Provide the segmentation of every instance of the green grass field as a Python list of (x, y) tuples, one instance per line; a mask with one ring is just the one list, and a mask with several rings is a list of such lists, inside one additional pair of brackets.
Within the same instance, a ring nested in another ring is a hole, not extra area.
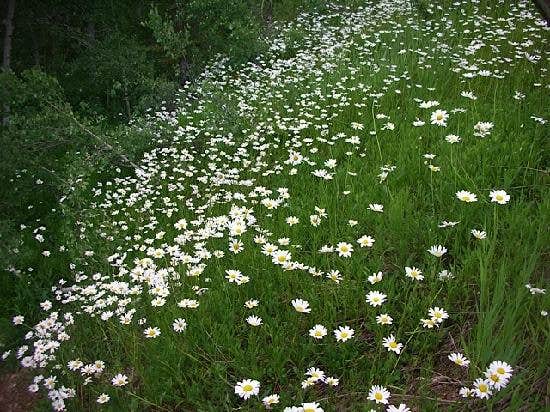
[[(16, 310), (9, 316), (27, 316), (9, 327), (28, 335), (6, 357), (33, 371), (29, 389), (45, 395), (37, 409), (127, 411), (256, 411), (268, 408), (284, 411), (407, 411), (487, 410), (542, 411), (549, 407), (549, 311), (547, 258), (549, 207), (546, 146), (549, 114), (549, 31), (531, 2), (461, 1), (439, 3), (379, 1), (354, 10), (335, 8), (325, 15), (305, 15), (279, 29), (267, 52), (244, 67), (229, 67), (222, 57), (207, 69), (198, 83), (182, 91), (177, 111), (158, 111), (145, 122), (158, 147), (145, 154), (138, 171), (113, 171), (113, 178), (83, 179), (64, 200), (66, 233), (62, 244), (32, 242), (44, 261), (63, 281), (44, 286), (39, 317)], [(49, 233), (36, 227), (23, 229), (29, 238)]]

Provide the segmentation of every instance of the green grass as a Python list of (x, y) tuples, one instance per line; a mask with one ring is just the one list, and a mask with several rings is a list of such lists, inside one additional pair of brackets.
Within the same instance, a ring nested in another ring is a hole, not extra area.
[[(429, 21), (424, 8), (395, 6), (395, 12), (369, 5), (353, 16), (342, 12), (315, 25), (319, 17), (302, 18), (282, 30), (282, 40), (289, 34), (301, 46), (270, 51), (254, 66), (216, 69), (197, 86), (200, 99), (166, 120), (152, 119), (148, 127), (158, 132), (158, 150), (147, 153), (142, 164), (148, 177), (123, 176), (95, 184), (96, 195), (89, 189), (75, 190), (71, 200), (85, 205), (66, 240), (75, 268), (64, 276), (76, 288), (63, 293), (75, 301), (55, 304), (60, 313), (72, 312), (77, 319), (48, 367), (66, 387), (77, 388), (76, 397), (66, 401), (69, 410), (260, 410), (262, 397), (279, 393), (281, 407), (317, 401), (324, 410), (383, 410), (367, 397), (371, 385), (384, 385), (391, 393), (390, 402), (424, 410), (541, 410), (547, 401), (547, 372), (542, 359), (549, 350), (548, 319), (539, 312), (548, 309), (548, 295), (531, 295), (524, 284), (544, 288), (549, 203), (544, 146), (548, 128), (529, 116), (548, 118), (548, 32), (530, 17), (520, 18), (518, 5), (477, 9), (469, 3), (463, 16), (457, 8), (436, 10)], [(198, 249), (225, 251), (222, 258), (202, 256), (199, 262), (175, 261), (166, 256), (152, 259), (169, 290), (163, 307), (151, 306), (150, 284), (130, 275), (150, 247), (167, 250), (181, 233), (173, 223), (186, 218), (190, 239), (179, 247), (183, 253), (196, 258)], [(459, 398), (458, 390), (473, 383), (495, 359), (507, 362), (515, 369), (509, 385), (487, 400)], [(208, 218), (228, 218), (232, 205), (250, 208), (255, 220), (240, 237), (245, 249), (237, 254), (230, 253), (227, 227), (201, 233)], [(253, 237), (262, 234), (272, 243), (289, 237), (292, 260), (324, 272), (314, 277), (306, 270), (284, 270), (263, 253)], [(102, 359), (107, 367), (86, 386), (80, 373), (67, 370), (66, 363), (77, 358), (86, 364)], [(337, 388), (319, 384), (303, 390), (300, 386), (308, 367), (316, 367), (341, 380)], [(479, 76), (469, 79), (454, 71), (461, 57), (504, 78)], [(261, 382), (259, 396), (243, 402), (233, 391), (237, 382), (248, 378)], [(435, 305), (450, 313), (440, 327), (425, 329), (419, 323)], [(355, 248), (350, 258), (317, 252), (323, 245), (349, 242)], [(261, 204), (263, 197), (278, 198), (277, 188), (287, 188), (291, 196), (271, 211)], [(336, 342), (332, 331), (342, 324), (355, 329), (355, 336), (347, 342)], [(400, 356), (386, 350), (381, 339), (392, 334), (405, 346)], [(337, 160), (331, 181), (312, 176), (329, 159)], [(364, 295), (373, 289), (388, 295), (382, 307), (370, 307)], [(505, 206), (490, 202), (489, 191), (503, 188), (512, 198)], [(223, 278), (231, 268), (251, 277), (249, 282), (239, 286)], [(495, 124), (488, 137), (474, 137), (473, 126), (481, 120)], [(446, 128), (430, 124), (430, 114), (440, 108), (449, 114)], [(289, 303), (296, 297), (310, 301), (311, 314), (297, 313)], [(459, 351), (472, 361), (468, 369), (454, 365), (446, 356)], [(307, 335), (314, 324), (326, 325), (329, 335), (318, 341)], [(289, 165), (289, 150), (296, 150), (315, 164)], [(420, 283), (405, 277), (405, 266), (420, 267), (425, 277)], [(104, 322), (99, 316), (128, 297), (126, 308)], [(126, 296), (111, 289), (113, 281), (126, 282), (137, 292)], [(317, 228), (308, 222), (316, 207), (325, 208), (327, 215)], [(460, 202), (454, 194), (460, 190), (469, 190), (479, 197), (476, 203)], [(515, 49), (543, 56), (536, 64), (516, 57)], [(171, 330), (174, 318), (185, 318), (189, 327), (180, 335)], [(128, 376), (129, 384), (118, 389), (109, 382), (118, 372)], [(465, 54), (465, 47), (476, 37), (486, 44), (472, 55)], [(441, 259), (428, 254), (429, 246), (441, 244), (449, 250)], [(131, 325), (120, 325), (117, 314), (136, 309)], [(376, 238), (373, 248), (360, 248), (356, 241), (364, 234)], [(181, 309), (176, 303), (185, 298), (198, 299), (197, 309)], [(393, 316), (393, 325), (379, 326), (374, 319), (382, 312)], [(158, 327), (162, 335), (147, 340), (142, 333), (147, 326)], [(253, 314), (263, 318), (262, 326), (249, 326), (244, 319)], [(438, 100), (438, 107), (419, 109), (418, 100)], [(338, 270), (343, 278), (338, 284), (325, 277), (330, 270)], [(384, 280), (372, 286), (366, 278), (381, 270)], [(478, 241), (469, 233), (473, 229), (485, 230), (488, 238)], [(381, 183), (378, 176), (384, 165), (396, 166)], [(187, 276), (189, 268), (204, 263), (201, 276)], [(118, 266), (106, 261), (112, 255), (127, 256)], [(368, 210), (369, 203), (384, 204), (383, 214)], [(106, 392), (112, 400), (99, 406), (94, 399)], [(261, 301), (255, 310), (243, 307), (248, 298)], [(453, 279), (437, 279), (443, 268), (453, 273)], [(453, 145), (444, 140), (451, 133), (463, 139)], [(460, 222), (454, 227), (438, 228), (443, 220)], [(353, 135), (361, 137), (358, 146), (344, 142)], [(285, 223), (290, 215), (301, 219), (294, 227)], [(478, 99), (462, 98), (461, 91), (471, 91)], [(264, 187), (274, 193), (261, 195), (254, 187)], [(427, 123), (419, 128), (412, 125), (417, 117)], [(526, 96), (520, 100), (512, 98), (517, 90)], [(353, 122), (363, 124), (363, 130), (353, 130)], [(515, 25), (511, 28), (501, 17), (509, 18)], [(432, 172), (425, 162), (441, 168)], [(432, 161), (423, 156), (428, 153), (437, 155)], [(453, 25), (440, 23), (444, 15)], [(61, 258), (52, 251), (51, 262)], [(532, 4), (525, 7), (535, 16)], [(392, 121), (394, 130), (383, 127)]]

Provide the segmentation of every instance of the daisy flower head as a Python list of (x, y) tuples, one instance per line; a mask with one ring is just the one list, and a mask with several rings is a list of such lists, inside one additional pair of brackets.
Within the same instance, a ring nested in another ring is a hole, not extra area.
[(109, 401), (110, 399), (109, 395), (102, 393), (96, 400), (97, 403), (102, 404), (103, 404)]
[(337, 164), (337, 160), (335, 159), (329, 159), (325, 161), (324, 166), (328, 168), (335, 168)]
[(481, 240), (485, 239), (487, 237), (487, 233), (484, 231), (479, 230), (475, 229), (473, 229), (472, 228), (471, 233), (476, 239)]
[(251, 277), (243, 275), (238, 278), (237, 279), (235, 282), (237, 285), (241, 285), (249, 282)]
[(479, 378), (475, 380), (474, 385), (473, 391), (475, 396), (481, 399), (488, 399), (492, 394), (490, 381), (486, 379)]
[(432, 113), (430, 118), (431, 124), (435, 124), (434, 125), (446, 127), (447, 125), (447, 121), (449, 116), (447, 112), (443, 110), (438, 109)]
[(334, 251), (334, 247), (333, 247), (329, 245), (324, 245), (319, 249), (319, 253), (330, 253)]
[(324, 381), (325, 375), (324, 371), (314, 367), (310, 367), (306, 372), (306, 375), (310, 376), (312, 378), (316, 381)]
[(309, 330), (309, 336), (310, 336), (316, 339), (321, 339), (325, 336), (327, 335), (327, 331), (326, 327), (320, 324), (318, 324)]
[(339, 283), (343, 278), (338, 270), (331, 270), (328, 274), (327, 272), (326, 278), (327, 278), (335, 282), (335, 283)]
[(428, 313), (431, 319), (438, 324), (443, 322), (443, 320), (448, 318), (449, 316), (447, 312), (443, 309), (438, 307), (434, 307), (429, 309)]
[(68, 370), (75, 371), (79, 369), (83, 366), (84, 366), (83, 362), (78, 359), (74, 360), (72, 360), (67, 363)]
[(453, 227), (460, 223), (460, 221), (445, 221), (445, 220), (438, 224), (439, 229), (440, 228), (442, 228)]
[(386, 408), (386, 412), (411, 412), (410, 408), (407, 407), (406, 404), (401, 403), (399, 406), (389, 405), (387, 409)]
[(396, 354), (400, 354), (403, 347), (403, 344), (397, 342), (393, 334), (390, 335), (390, 336), (383, 338), (383, 346), (389, 350), (387, 351), (392, 351), (396, 353)]
[(241, 271), (237, 270), (229, 269), (231, 270), (225, 270), (226, 274), (225, 278), (231, 283), (236, 283), (242, 276), (242, 275)]
[(512, 375), (513, 369), (510, 365), (505, 362), (501, 361), (494, 361), (489, 365), (488, 370), (489, 370), (501, 376), (506, 379), (509, 379)]
[(461, 139), (459, 136), (452, 134), (445, 136), (445, 139), (447, 142), (452, 144), (457, 143), (461, 141)]
[(233, 240), (232, 240), (229, 245), (229, 250), (235, 254), (237, 254), (241, 252), (244, 248), (244, 246), (243, 242), (237, 239)]
[(311, 402), (309, 403), (302, 403), (300, 411), (303, 412), (323, 412), (323, 410), (317, 402)]
[(468, 366), (470, 362), (465, 356), (460, 353), (451, 353), (448, 357), (448, 359), (456, 364), (456, 365), (464, 367), (468, 367)]
[(199, 302), (197, 300), (193, 299), (184, 299), (177, 303), (178, 307), (185, 308), (190, 308), (194, 309), (198, 307), (199, 306)]
[(179, 318), (175, 319), (172, 326), (174, 331), (180, 333), (185, 331), (187, 327), (187, 325), (186, 320), (182, 318)]
[(316, 379), (312, 377), (309, 377), (307, 378), (301, 382), (301, 388), (304, 389), (314, 386), (317, 381)]
[(464, 398), (473, 397), (474, 395), (474, 393), (472, 389), (466, 387), (462, 387), (459, 391), (459, 395)]
[(373, 203), (369, 204), (368, 209), (372, 211), (382, 213), (383, 211), (384, 206), (380, 204), (371, 204)]
[(112, 378), (111, 382), (113, 386), (124, 386), (124, 385), (128, 384), (128, 378), (126, 375), (122, 374), (119, 373)]
[(337, 250), (339, 256), (341, 257), (345, 257), (346, 258), (351, 257), (351, 253), (353, 252), (353, 247), (350, 243), (344, 242), (339, 242), (336, 246), (336, 252)]
[(278, 250), (278, 246), (274, 244), (270, 243), (263, 243), (262, 250), (262, 252), (263, 254), (272, 256), (275, 251)]
[(144, 330), (144, 334), (146, 338), (154, 338), (158, 337), (161, 333), (159, 328), (157, 327), (149, 327)]
[(419, 103), (419, 107), (422, 108), (429, 108), (434, 107), (439, 105), (439, 102), (437, 101), (422, 101)]
[(367, 247), (371, 247), (374, 245), (375, 239), (370, 236), (365, 235), (363, 236), (357, 240), (357, 242), (362, 248)]
[(490, 134), (493, 127), (493, 123), (489, 122), (479, 122), (474, 125), (474, 136), (480, 137), (482, 138), (487, 136)]
[(305, 313), (309, 313), (311, 312), (311, 308), (309, 306), (309, 302), (305, 300), (299, 299), (295, 299), (291, 301), (292, 305), (297, 312)]
[(259, 326), (262, 324), (262, 320), (261, 318), (254, 315), (252, 315), (248, 317), (247, 316), (246, 321), (247, 323), (252, 326)]
[(23, 324), (24, 320), (24, 317), (20, 315), (16, 315), (18, 316), (13, 317), (12, 321), (14, 325), (19, 325)]
[(247, 300), (244, 305), (246, 308), (251, 309), (258, 306), (259, 305), (259, 301), (255, 299), (249, 299), (251, 300)]
[(337, 329), (333, 331), (336, 339), (339, 342), (345, 342), (353, 337), (354, 333), (354, 330), (347, 326), (339, 326), (338, 329)]
[(287, 216), (286, 223), (290, 226), (291, 226), (295, 225), (299, 223), (299, 218), (298, 218), (294, 216), (289, 216), (288, 218)]
[(446, 269), (442, 269), (438, 274), (438, 278), (441, 282), (442, 281), (450, 279), (453, 279), (454, 277), (453, 273)]
[(250, 398), (250, 397), (259, 393), (260, 383), (256, 380), (246, 379), (237, 383), (235, 386), (234, 390), (237, 395), (246, 400)]
[(433, 245), (435, 246), (431, 246), (429, 250), (427, 251), (431, 254), (436, 257), (442, 257), (447, 251), (447, 250), (444, 246), (440, 245)]
[(338, 386), (339, 384), (339, 379), (332, 377), (327, 377), (324, 382), (330, 386)]
[(273, 252), (272, 257), (272, 262), (275, 264), (279, 265), (283, 265), (291, 261), (291, 254), (289, 251), (283, 250), (277, 250)]
[(267, 409), (271, 409), (272, 406), (279, 403), (279, 395), (277, 394), (273, 394), (268, 396), (267, 396), (262, 399), (262, 402), (266, 408)]
[(387, 404), (390, 397), (390, 393), (385, 387), (377, 385), (373, 385), (370, 389), (368, 396), (368, 399), (374, 401), (378, 404), (378, 403)]
[(494, 202), (502, 205), (508, 203), (510, 199), (510, 195), (507, 194), (506, 191), (502, 190), (494, 190), (490, 192), (490, 196), (491, 202)]
[(373, 306), (373, 307), (380, 306), (385, 302), (387, 295), (380, 293), (382, 292), (376, 291), (370, 291), (366, 296), (366, 302)]
[(380, 271), (376, 273), (374, 273), (367, 278), (367, 280), (370, 282), (368, 283), (374, 284), (379, 282), (382, 281), (383, 275), (384, 274)]
[(310, 224), (315, 227), (319, 226), (321, 222), (321, 217), (318, 215), (310, 215)]
[(468, 98), (472, 100), (476, 100), (478, 98), (472, 93), (474, 92), (468, 91), (462, 91), (461, 94), (462, 97), (464, 97)]
[(381, 314), (377, 316), (376, 319), (377, 324), (386, 325), (391, 325), (393, 322), (393, 318), (387, 314)]
[(420, 281), (424, 279), (424, 277), (421, 270), (413, 266), (414, 267), (405, 267), (405, 275), (411, 279)]
[(439, 326), (439, 324), (432, 319), (421, 319), (421, 323), (424, 328), (432, 329), (435, 326)]
[(509, 379), (504, 377), (504, 376), (497, 373), (489, 368), (485, 371), (485, 373), (484, 374), (492, 389), (494, 389), (498, 391), (508, 385)]
[(475, 202), (477, 201), (477, 197), (475, 194), (468, 191), (461, 190), (456, 193), (456, 197), (460, 200), (464, 202), (470, 203)]

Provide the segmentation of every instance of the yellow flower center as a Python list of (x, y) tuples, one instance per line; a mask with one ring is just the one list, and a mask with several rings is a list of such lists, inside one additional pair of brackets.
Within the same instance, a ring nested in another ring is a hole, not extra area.
[(478, 388), (480, 392), (487, 392), (488, 388), (487, 385), (483, 384), (480, 384)]
[(498, 368), (497, 369), (497, 373), (500, 374), (504, 374), (505, 372), (504, 368), (500, 367)]
[(397, 347), (397, 343), (395, 342), (390, 342), (389, 344), (390, 348), (395, 349)]
[(346, 332), (342, 332), (341, 334), (341, 338), (346, 338), (348, 337), (348, 333)]
[(383, 399), (383, 397), (382, 393), (378, 392), (376, 394), (375, 392), (375, 396), (374, 394), (375, 399), (379, 401)]
[(253, 390), (253, 386), (249, 384), (248, 384), (244, 386), (243, 387), (243, 391), (248, 392), (249, 392)]

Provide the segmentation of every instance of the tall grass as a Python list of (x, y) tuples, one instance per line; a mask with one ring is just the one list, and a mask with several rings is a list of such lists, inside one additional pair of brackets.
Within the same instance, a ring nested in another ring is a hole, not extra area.
[[(539, 410), (544, 407), (546, 370), (541, 363), (548, 350), (548, 297), (524, 286), (544, 287), (544, 258), (547, 243), (548, 203), (543, 146), (547, 133), (547, 34), (530, 3), (504, 4), (454, 2), (422, 11), (407, 2), (377, 2), (356, 10), (302, 16), (284, 28), (264, 56), (238, 69), (228, 69), (221, 60), (206, 71), (194, 92), (198, 100), (184, 101), (176, 112), (158, 112), (147, 125), (158, 141), (158, 148), (146, 153), (135, 175), (118, 175), (72, 193), (71, 199), (88, 205), (67, 235), (73, 266), (66, 269), (68, 283), (57, 285), (54, 311), (73, 313), (76, 322), (61, 321), (70, 336), (37, 373), (57, 375), (58, 383), (78, 390), (68, 399), (53, 404), (77, 410), (260, 410), (263, 397), (277, 393), (282, 407), (317, 401), (324, 410), (381, 410), (387, 407), (368, 398), (372, 385), (383, 385), (391, 394), (389, 403), (421, 410)], [(515, 370), (509, 382), (487, 399), (459, 396), (460, 387), (470, 388), (494, 360), (506, 362)], [(320, 382), (301, 388), (310, 366), (340, 380), (336, 387)], [(260, 382), (259, 395), (245, 401), (235, 394), (235, 386), (246, 378)], [(79, 358), (85, 365), (101, 359), (106, 364), (102, 372), (70, 371), (67, 364)], [(273, 264), (264, 242), (292, 253), (288, 265)], [(442, 308), (450, 317), (430, 328), (421, 326), (431, 307)], [(332, 332), (340, 325), (354, 329), (354, 337), (339, 343)], [(381, 342), (392, 333), (403, 348), (400, 354), (389, 352)], [(365, 302), (368, 291), (379, 291), (388, 297), (380, 307)], [(310, 302), (311, 313), (298, 313), (290, 303), (296, 297)], [(250, 280), (239, 285), (226, 279), (228, 270), (238, 270)], [(329, 334), (319, 341), (308, 335), (315, 324), (325, 325)], [(493, 190), (505, 190), (511, 199), (503, 205), (490, 201)], [(471, 360), (468, 368), (455, 365), (447, 357), (459, 352)], [(494, 124), (485, 137), (474, 136), (477, 122)], [(477, 195), (477, 202), (462, 202), (455, 194), (463, 189)], [(349, 258), (334, 250), (341, 241), (354, 246)], [(407, 278), (405, 267), (421, 268), (424, 280)], [(176, 318), (186, 319), (186, 331), (177, 334), (172, 325)], [(371, 247), (360, 247), (357, 241), (365, 234), (376, 239)], [(387, 312), (393, 319), (392, 325), (377, 324), (376, 317)], [(448, 250), (439, 258), (427, 252), (435, 244)], [(447, 121), (430, 124), (438, 109), (446, 112)], [(181, 299), (197, 299), (198, 308), (181, 308)], [(32, 366), (40, 360), (29, 351), (20, 357)], [(120, 372), (129, 383), (115, 387), (111, 379)], [(147, 327), (157, 327), (161, 335), (149, 339), (144, 336)], [(259, 327), (245, 321), (250, 314), (263, 318)], [(380, 270), (384, 278), (374, 285), (367, 278)], [(244, 250), (233, 254), (230, 242), (241, 241)], [(242, 234), (229, 233), (235, 223), (246, 229)], [(472, 229), (487, 232), (483, 240), (472, 236)], [(253, 298), (260, 304), (250, 310), (244, 304)], [(106, 404), (96, 402), (101, 393), (111, 397)], [(370, 204), (383, 204), (383, 212), (374, 211)], [(311, 224), (311, 215), (319, 216), (319, 225)], [(291, 215), (299, 219), (297, 224), (286, 223)], [(59, 340), (56, 331), (45, 340)], [(452, 133), (462, 140), (450, 144)], [(337, 269), (341, 278), (327, 276)], [(126, 314), (128, 326), (119, 321)]]

